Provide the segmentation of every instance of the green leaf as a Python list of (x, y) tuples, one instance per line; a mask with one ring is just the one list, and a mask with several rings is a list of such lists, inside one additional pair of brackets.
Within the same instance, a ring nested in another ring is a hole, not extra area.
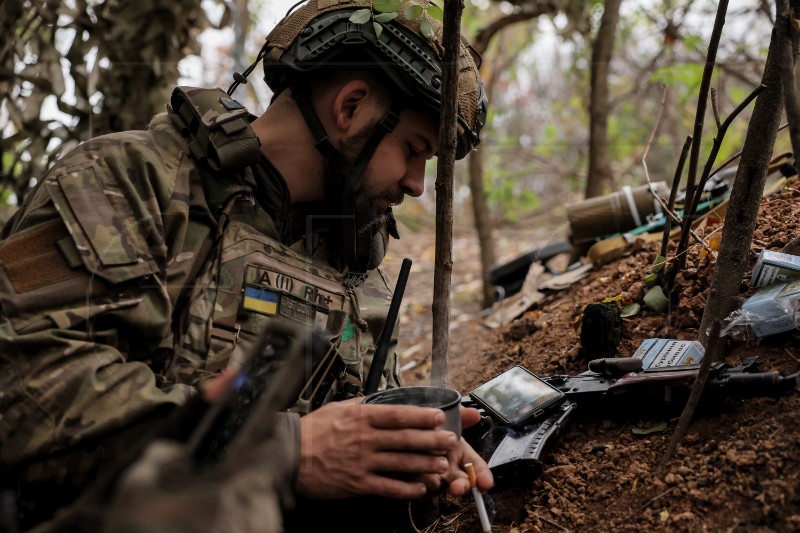
[(378, 14), (373, 17), (375, 21), (382, 23), (388, 22), (398, 17), (398, 13), (394, 12), (395, 13), (382, 13)]
[(405, 19), (410, 21), (419, 19), (423, 15), (424, 9), (419, 5), (414, 5), (412, 4), (405, 9), (403, 15)]
[(666, 258), (663, 256), (659, 255), (656, 259), (653, 266), (652, 271), (653, 273), (657, 273), (661, 271), (664, 267), (666, 263)]
[(401, 0), (382, 0), (374, 2), (373, 6), (374, 10), (381, 13), (392, 12), (398, 12), (402, 6)]
[(420, 31), (427, 39), (432, 40), (435, 38), (435, 30), (432, 24), (428, 18), (423, 18), (420, 24)]
[(647, 306), (657, 313), (662, 313), (666, 311), (668, 306), (668, 300), (663, 291), (662, 287), (659, 285), (655, 285), (647, 291), (643, 299), (646, 306)]
[(658, 278), (658, 274), (654, 272), (644, 277), (643, 280), (646, 286), (650, 287), (651, 286), (656, 282)]
[(383, 28), (381, 24), (377, 22), (373, 21), (373, 26), (376, 37), (378, 37), (379, 38), (383, 30)]
[(369, 21), (371, 17), (371, 11), (368, 9), (361, 9), (352, 13), (350, 17), (349, 16), (349, 21), (355, 24), (363, 24)]
[(433, 18), (439, 21), (443, 21), (443, 9), (433, 3), (432, 5), (426, 8), (427, 14)]
[(634, 316), (640, 312), (641, 308), (640, 304), (636, 303), (632, 303), (622, 308), (620, 316), (623, 318)]
[(668, 422), (664, 421), (651, 427), (647, 428), (633, 428), (631, 433), (638, 435), (649, 435), (649, 434), (662, 432), (667, 429), (667, 423)]

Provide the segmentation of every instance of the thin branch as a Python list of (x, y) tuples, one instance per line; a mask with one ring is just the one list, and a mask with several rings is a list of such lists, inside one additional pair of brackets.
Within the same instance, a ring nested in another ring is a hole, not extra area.
[(541, 516), (537, 516), (539, 519), (563, 531), (565, 531), (569, 532), (570, 530), (567, 528), (553, 521), (548, 519)]
[[(741, 157), (742, 153), (741, 150), (733, 155), (728, 159), (715, 168), (711, 173), (709, 177), (712, 177), (718, 173), (726, 167), (731, 163)], [(779, 127), (777, 131), (781, 131), (787, 127), (788, 127), (788, 123), (785, 123)]]
[[(720, 0), (717, 10), (710, 40), (700, 87), (694, 129), (692, 136), (694, 140), (691, 149), (686, 189), (686, 198), (691, 199), (694, 195), (703, 129), (704, 118), (713, 71), (722, 31), (725, 21), (728, 5), (728, 0)], [(685, 212), (685, 224), (692, 224)]]
[(653, 503), (659, 499), (665, 496), (673, 491), (678, 488), (679, 485), (676, 485), (664, 491), (658, 495), (652, 498), (646, 502), (641, 506), (640, 511), (645, 509)]
[(746, 99), (737, 106), (722, 124), (714, 140), (711, 152), (708, 156), (700, 182), (694, 194), (690, 195), (687, 188), (684, 206), (684, 220), (678, 247), (676, 252), (681, 258), (676, 267), (670, 274), (669, 282), (667, 286), (671, 288), (678, 271), (682, 270), (685, 263), (685, 256), (682, 252), (686, 250), (691, 229), (692, 220), (695, 216), (696, 210), (703, 193), (703, 189), (708, 180), (717, 155), (719, 151), (726, 132), (732, 122), (766, 86), (761, 85), (750, 93)]
[(711, 172), (710, 177), (712, 177), (718, 173), (726, 167), (731, 163), (741, 157), (742, 153), (741, 150), (733, 155), (728, 159), (724, 162), (718, 166)]
[(711, 152), (706, 161), (701, 179), (692, 201), (691, 208), (691, 214), (694, 215), (702, 195), (705, 185), (710, 177), (712, 167), (714, 164), (727, 130), (733, 121), (767, 86), (761, 85), (749, 94), (731, 113), (725, 120), (720, 127), (714, 140)]
[(487, 26), (479, 30), (476, 34), (472, 46), (479, 54), (483, 54), (486, 50), (491, 40), (498, 32), (511, 25), (529, 20), (554, 11), (553, 9), (542, 8), (532, 11), (524, 11), (504, 16), (492, 22)]
[(730, 64), (726, 62), (719, 62), (717, 65), (721, 70), (730, 76), (739, 80), (748, 86), (756, 86), (760, 83), (760, 79), (754, 79), (749, 77), (740, 71), (742, 67), (742, 62), (737, 58), (737, 62), (734, 64)]
[(432, 309), (433, 328), (432, 349), (432, 362), (430, 379), (431, 385), (444, 386), (448, 383), (448, 363), (451, 283), (453, 263), (452, 255), (453, 225), (453, 195), (454, 169), (456, 150), (456, 100), (458, 77), (458, 59), (461, 46), (460, 29), (461, 19), (464, 7), (463, 1), (450, 2), (445, 13), (443, 28), (444, 57), (442, 63), (442, 101), (439, 130), (440, 147), (435, 187), (436, 193), (436, 224), (434, 286)]
[[(673, 211), (675, 200), (679, 188), (680, 180), (682, 174), (692, 141), (691, 135), (688, 135), (681, 151), (672, 184), (670, 195), (667, 206), (668, 211)], [(660, 255), (666, 258), (669, 238), (672, 228), (672, 218), (666, 217)]]
[[(644, 170), (646, 179), (655, 198), (668, 216), (668, 220), (671, 219), (681, 225), (682, 220), (677, 214), (673, 212), (670, 206), (662, 198), (655, 194), (646, 161), (646, 158), (648, 154), (659, 125), (664, 107), (666, 98), (666, 85), (662, 91), (662, 97), (659, 109), (653, 129), (645, 146), (641, 160)], [(705, 242), (690, 229), (690, 232), (698, 243), (705, 246)], [(673, 181), (673, 189), (675, 187)]]
[(717, 128), (719, 128), (721, 123), (720, 118), (717, 99), (717, 93), (716, 89), (712, 87), (710, 90), (711, 97), (712, 109), (714, 115), (715, 121)]
[(660, 123), (664, 108), (667, 94), (667, 89), (666, 85), (662, 87), (662, 94), (656, 119), (653, 128), (645, 146), (641, 159), (647, 181), (651, 191), (654, 191), (647, 166), (646, 159)]

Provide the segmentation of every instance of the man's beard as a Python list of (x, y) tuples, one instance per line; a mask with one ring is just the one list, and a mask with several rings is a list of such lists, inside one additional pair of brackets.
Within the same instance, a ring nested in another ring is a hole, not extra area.
[[(379, 192), (368, 197), (370, 213), (374, 223), (383, 223), (388, 206), (399, 205), (403, 202), (405, 194), (396, 183), (394, 186)], [(343, 157), (349, 164), (353, 164), (366, 143), (373, 133), (375, 125), (371, 125), (364, 128), (348, 138), (341, 140), (340, 151)], [(342, 172), (328, 161), (325, 169), (324, 184), (326, 191), (326, 198), (338, 198), (344, 185), (345, 177)], [(368, 165), (368, 167), (360, 178), (365, 191), (367, 182), (373, 181), (374, 176)], [(341, 213), (346, 216), (350, 213)]]
[[(368, 196), (369, 208), (373, 223), (383, 223), (388, 207), (400, 205), (403, 202), (405, 195), (399, 186), (395, 186), (372, 195)], [(335, 205), (329, 207), (334, 211), (338, 210), (341, 206), (339, 202), (344, 184), (345, 177), (339, 168), (329, 164), (326, 167), (324, 175), (324, 182), (326, 202), (337, 201)], [(369, 180), (370, 174), (368, 171), (361, 178), (362, 182)], [(351, 213), (340, 213), (341, 215), (346, 216), (353, 214)]]
[(329, 235), (333, 249), (341, 250), (341, 257), (354, 271), (364, 271), (377, 267), (384, 257), (389, 234), (396, 236), (396, 230), (388, 219), (388, 207), (399, 204), (403, 201), (404, 193), (398, 184), (372, 195), (367, 196), (365, 184), (378, 182), (371, 170), (365, 170), (361, 176), (350, 176), (361, 182), (356, 186), (357, 192), (347, 186), (348, 178), (342, 170), (342, 158), (347, 166), (353, 165), (367, 141), (372, 134), (373, 128), (367, 128), (342, 142), (339, 148), (342, 157), (327, 161), (323, 176), (325, 199), (323, 210), (333, 219), (339, 219), (338, 223), (334, 222)]

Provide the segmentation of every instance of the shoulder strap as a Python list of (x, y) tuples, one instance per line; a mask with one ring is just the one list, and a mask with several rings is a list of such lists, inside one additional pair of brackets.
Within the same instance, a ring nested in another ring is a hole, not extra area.
[(193, 156), (198, 160), (207, 164), (214, 170), (236, 170), (255, 164), (260, 157), (260, 143), (250, 125), (249, 114), (242, 104), (232, 98), (220, 88), (208, 89), (183, 86), (178, 86), (173, 91), (168, 111), (173, 122), (189, 140), (189, 146)]

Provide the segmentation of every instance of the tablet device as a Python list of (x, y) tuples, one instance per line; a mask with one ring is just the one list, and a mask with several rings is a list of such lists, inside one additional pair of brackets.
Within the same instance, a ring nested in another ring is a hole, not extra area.
[(469, 396), (490, 414), (505, 424), (512, 426), (519, 426), (528, 421), (537, 419), (546, 415), (551, 408), (560, 404), (565, 397), (564, 393), (550, 385), (522, 366), (515, 366), (474, 389)]

